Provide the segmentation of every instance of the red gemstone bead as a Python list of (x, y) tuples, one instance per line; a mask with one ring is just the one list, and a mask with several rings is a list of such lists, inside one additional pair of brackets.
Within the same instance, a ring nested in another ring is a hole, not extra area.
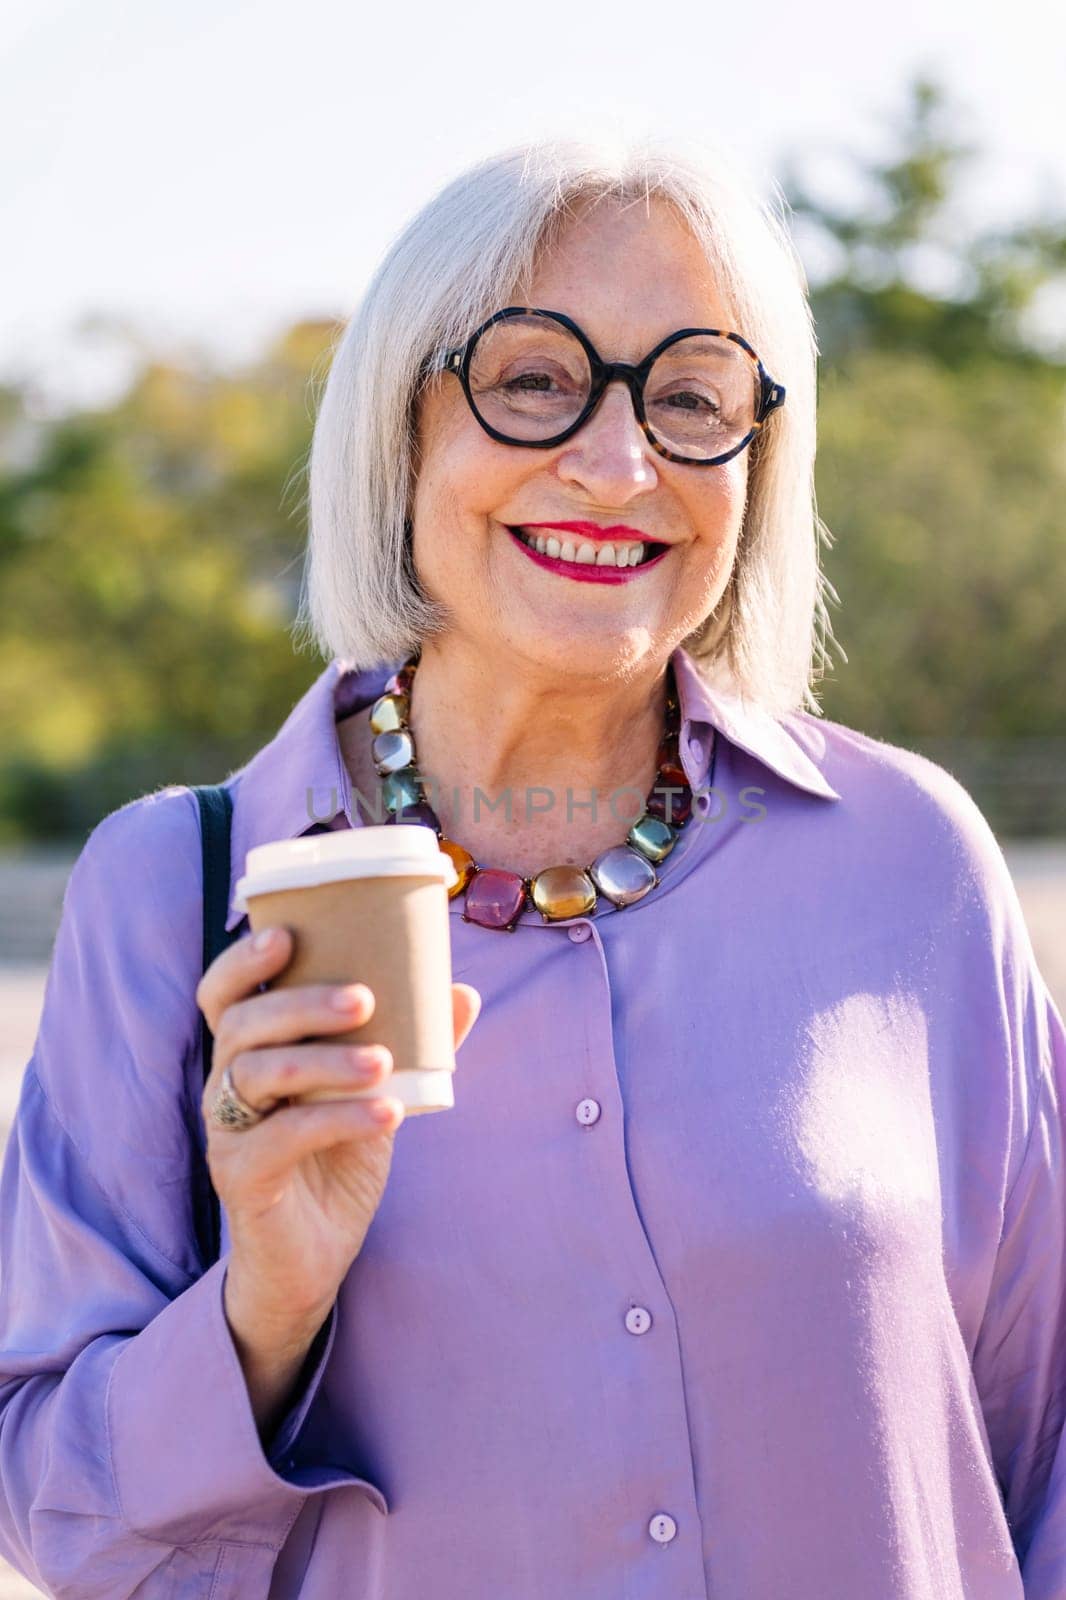
[(679, 741), (679, 730), (672, 730), (665, 733), (660, 743), (657, 758), (659, 765), (679, 766), (680, 762)]
[[(676, 789), (680, 786), (670, 785), (668, 793), (657, 788), (652, 791), (645, 802), (647, 813), (673, 825), (687, 821), (691, 813), (692, 799), (691, 790), (686, 786), (679, 794)], [(669, 815), (666, 811), (669, 803)]]
[(466, 887), (464, 919), (492, 929), (510, 928), (522, 911), (525, 899), (525, 880), (513, 873), (498, 869), (487, 868), (476, 872)]
[(688, 782), (687, 775), (679, 763), (661, 762), (658, 776), (656, 782), (656, 786), (687, 786)]
[(430, 827), (439, 831), (439, 822), (432, 808), (424, 802), (417, 802), (404, 808), (400, 811), (387, 813), (384, 820), (385, 825), (394, 824), (418, 824)]
[(389, 678), (382, 693), (396, 693), (407, 694), (414, 680), (415, 670), (414, 664), (407, 664), (401, 668)]

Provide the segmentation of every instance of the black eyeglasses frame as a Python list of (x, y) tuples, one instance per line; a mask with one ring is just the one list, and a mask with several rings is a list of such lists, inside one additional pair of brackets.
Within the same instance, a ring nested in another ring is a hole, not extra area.
[[(731, 460), (748, 446), (762, 430), (770, 414), (784, 404), (786, 389), (769, 375), (752, 346), (737, 332), (710, 328), (682, 328), (666, 337), (636, 365), (620, 362), (604, 362), (583, 330), (568, 315), (542, 308), (509, 306), (494, 314), (470, 335), (465, 344), (446, 353), (439, 370), (453, 373), (459, 378), (469, 407), (484, 432), (499, 442), (523, 448), (544, 449), (556, 447), (574, 435), (595, 411), (610, 381), (623, 381), (629, 390), (637, 421), (652, 448), (667, 460), (690, 466), (713, 466)], [(469, 373), (474, 350), (480, 337), (498, 322), (520, 316), (542, 316), (561, 324), (578, 339), (590, 364), (590, 395), (580, 415), (559, 434), (540, 440), (517, 439), (494, 428), (479, 413), (471, 391)], [(667, 348), (691, 335), (713, 335), (731, 340), (740, 346), (754, 362), (759, 380), (759, 397), (753, 426), (742, 440), (729, 451), (712, 458), (696, 459), (673, 452), (657, 439), (648, 422), (644, 407), (644, 386), (653, 363)]]

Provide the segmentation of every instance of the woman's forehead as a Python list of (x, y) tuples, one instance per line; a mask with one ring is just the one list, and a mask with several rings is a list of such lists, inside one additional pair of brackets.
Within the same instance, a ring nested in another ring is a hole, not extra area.
[[(682, 326), (732, 327), (732, 317), (701, 243), (666, 202), (642, 200), (636, 203), (605, 201), (559, 223), (538, 254), (521, 301), (570, 315), (598, 346), (602, 339), (613, 346), (609, 353), (615, 359), (635, 358), (660, 338)], [(623, 350), (617, 342), (643, 347)]]

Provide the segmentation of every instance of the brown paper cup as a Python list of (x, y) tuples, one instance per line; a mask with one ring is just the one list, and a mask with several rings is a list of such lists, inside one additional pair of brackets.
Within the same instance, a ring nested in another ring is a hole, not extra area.
[(386, 1045), (393, 1054), (393, 1072), (377, 1087), (354, 1091), (315, 1090), (298, 1097), (302, 1101), (394, 1096), (403, 1102), (407, 1115), (453, 1107), (454, 1043), (448, 889), (455, 870), (432, 831), (416, 824), (344, 830), (258, 847), (248, 853), (247, 872), (239, 881), (235, 905), (247, 912), (252, 929), (286, 926), (294, 938), (293, 958), (269, 987), (284, 988), (310, 984), (366, 983), (375, 996), (375, 1008), (366, 1024), (322, 1037), (330, 1041)]

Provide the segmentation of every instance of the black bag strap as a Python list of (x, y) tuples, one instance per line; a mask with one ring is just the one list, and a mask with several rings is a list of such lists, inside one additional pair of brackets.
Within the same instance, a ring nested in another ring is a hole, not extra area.
[[(228, 933), (225, 926), (229, 903), (231, 859), (230, 838), (233, 799), (225, 785), (194, 787), (200, 811), (203, 871), (203, 938), (202, 961), (204, 972), (222, 951), (238, 937), (236, 928)], [(219, 1203), (204, 1162), (206, 1181), (200, 1184), (208, 1212), (205, 1219), (207, 1257), (204, 1270), (219, 1258), (221, 1237)], [(213, 1036), (205, 1018), (201, 1012), (201, 1033), (204, 1085), (210, 1075), (213, 1057)]]

